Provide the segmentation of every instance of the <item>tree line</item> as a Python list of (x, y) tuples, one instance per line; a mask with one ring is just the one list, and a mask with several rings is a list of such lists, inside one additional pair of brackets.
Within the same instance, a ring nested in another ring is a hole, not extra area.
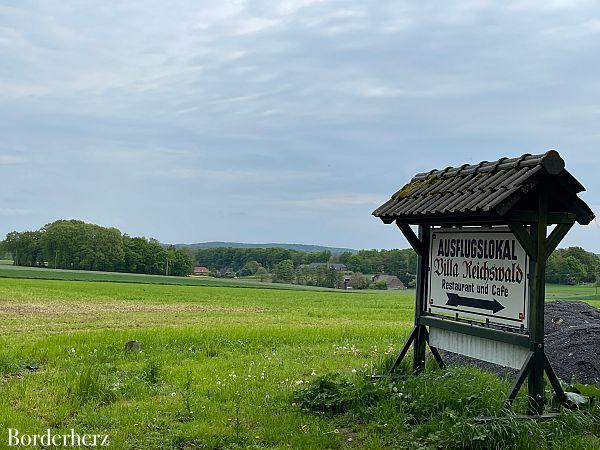
[[(232, 270), (240, 275), (254, 275), (260, 266), (268, 272), (273, 272), (278, 264), (287, 261), (285, 266), (297, 271), (301, 269), (300, 279), (324, 279), (333, 280), (333, 275), (310, 270), (303, 266), (313, 263), (341, 263), (347, 266), (348, 271), (371, 274), (382, 273), (398, 276), (406, 285), (414, 284), (416, 269), (416, 254), (412, 249), (394, 250), (361, 250), (354, 254), (350, 252), (334, 254), (328, 251), (316, 252), (308, 252), (278, 248), (231, 248), (217, 247), (197, 250), (195, 257), (197, 264), (216, 270), (227, 268)], [(334, 284), (332, 280), (326, 284)]]
[(333, 257), (330, 251), (314, 252), (309, 252), (279, 248), (237, 248), (215, 247), (213, 248), (198, 249), (195, 255), (196, 262), (200, 265), (205, 266), (211, 269), (218, 269), (227, 268), (239, 273), (244, 271), (245, 266), (250, 263), (257, 263), (261, 266), (270, 271), (279, 263), (286, 260), (290, 260), (295, 268), (301, 265), (319, 262), (327, 262)]
[(568, 284), (572, 285), (582, 283), (591, 283), (599, 281), (600, 273), (600, 257), (593, 253), (587, 251), (580, 247), (559, 248), (552, 253), (547, 262), (546, 273), (546, 281), (549, 283), (564, 284)]
[(415, 250), (410, 249), (376, 250), (361, 250), (354, 254), (349, 252), (343, 253), (339, 256), (339, 262), (345, 264), (352, 272), (359, 272), (367, 274), (377, 274), (381, 273), (389, 275), (395, 275), (408, 287), (414, 287), (416, 274), (417, 260), (417, 256)]
[[(273, 280), (287, 281), (294, 278), (289, 274), (294, 273), (295, 280), (301, 284), (328, 285), (340, 284), (339, 278), (325, 269), (317, 270), (304, 267), (308, 264), (318, 262), (344, 263), (349, 272), (365, 274), (376, 274), (380, 273), (397, 276), (407, 287), (414, 287), (416, 274), (417, 256), (413, 249), (375, 250), (361, 250), (356, 253), (347, 252), (340, 254), (332, 254), (328, 251), (318, 252), (307, 252), (277, 248), (229, 248), (217, 247), (198, 250), (195, 257), (197, 263), (215, 270), (227, 267), (242, 276), (255, 275), (261, 269), (257, 276), (266, 278), (268, 273)], [(579, 247), (570, 247), (554, 251), (547, 261), (547, 283), (567, 284), (592, 283), (597, 281), (600, 273), (600, 257)]]
[(78, 220), (59, 220), (46, 225), (37, 231), (10, 232), (1, 244), (1, 249), (9, 254), (15, 265), (98, 271), (109, 271), (148, 274), (165, 274), (179, 276), (187, 276), (192, 272), (193, 260), (186, 252), (173, 247), (165, 248), (157, 240), (140, 237), (131, 237), (116, 228), (108, 228)]
[[(150, 274), (165, 274), (183, 276), (190, 274), (194, 262), (186, 250), (162, 246), (157, 240), (140, 237), (131, 237), (116, 228), (109, 228), (76, 220), (59, 220), (46, 225), (37, 231), (10, 232), (0, 244), (0, 252), (7, 253), (15, 265), (71, 269), (124, 272)], [(414, 287), (417, 261), (416, 253), (412, 249), (376, 250), (363, 250), (353, 253), (333, 254), (329, 251), (309, 252), (279, 248), (231, 248), (217, 247), (196, 250), (194, 257), (196, 263), (216, 271), (227, 268), (241, 275), (253, 275), (261, 279), (285, 282), (290, 280), (304, 284), (334, 287), (340, 285), (340, 273), (326, 267), (312, 268), (305, 267), (312, 263), (341, 263), (346, 265), (347, 271), (359, 274), (352, 278), (357, 287), (369, 281), (361, 278), (362, 274), (373, 274), (382, 273), (396, 276), (408, 287)], [(599, 279), (600, 267), (600, 257), (579, 247), (571, 247), (555, 250), (547, 261), (547, 282), (562, 284), (594, 283)]]

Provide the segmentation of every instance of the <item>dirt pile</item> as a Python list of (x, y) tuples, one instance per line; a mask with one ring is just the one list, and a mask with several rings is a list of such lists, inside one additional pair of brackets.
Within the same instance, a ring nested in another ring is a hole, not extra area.
[(566, 381), (574, 379), (578, 382), (600, 384), (600, 310), (582, 302), (564, 301), (546, 302), (545, 326), (546, 342), (546, 353), (558, 377)]
[[(600, 385), (600, 310), (583, 302), (571, 301), (555, 301), (545, 303), (545, 338), (546, 353), (558, 377), (567, 382), (574, 381), (584, 383)], [(512, 369), (485, 362), (448, 352), (441, 352), (445, 362), (450, 365), (475, 365), (503, 377), (516, 375), (517, 371)]]

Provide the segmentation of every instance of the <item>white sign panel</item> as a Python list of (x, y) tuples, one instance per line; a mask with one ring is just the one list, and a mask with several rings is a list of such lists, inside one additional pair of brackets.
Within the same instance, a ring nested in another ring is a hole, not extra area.
[(436, 348), (465, 355), (470, 357), (489, 362), (507, 367), (518, 369), (522, 367), (529, 353), (529, 348), (522, 347), (499, 341), (492, 340), (455, 332), (431, 327), (429, 331), (429, 344)]
[(528, 288), (528, 268), (529, 262), (525, 251), (511, 232), (503, 229), (432, 229), (430, 240), (428, 299), (427, 312), (450, 315), (465, 319), (474, 319), (501, 324), (527, 328), (528, 318), (527, 302)]

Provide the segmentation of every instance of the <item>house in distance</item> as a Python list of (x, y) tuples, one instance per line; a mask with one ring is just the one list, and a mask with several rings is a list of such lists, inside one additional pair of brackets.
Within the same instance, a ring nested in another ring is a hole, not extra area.
[(193, 275), (208, 276), (209, 274), (209, 270), (207, 267), (201, 266), (195, 266), (193, 269)]
[(404, 284), (397, 276), (385, 274), (377, 274), (372, 277), (373, 282), (381, 281), (385, 282), (388, 290), (401, 289), (406, 289), (406, 286)]

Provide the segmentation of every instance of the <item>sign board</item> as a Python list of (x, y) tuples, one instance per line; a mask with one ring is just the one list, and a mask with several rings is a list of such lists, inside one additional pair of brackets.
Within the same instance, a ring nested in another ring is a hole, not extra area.
[(528, 285), (529, 261), (526, 253), (514, 235), (506, 228), (469, 228), (459, 229), (432, 229), (430, 237), (428, 279), (428, 295), (426, 308), (427, 312), (453, 316), (464, 319), (528, 328)]
[(474, 336), (437, 328), (431, 327), (429, 331), (429, 345), (437, 348), (495, 364), (520, 370), (528, 355), (530, 349), (503, 342)]

